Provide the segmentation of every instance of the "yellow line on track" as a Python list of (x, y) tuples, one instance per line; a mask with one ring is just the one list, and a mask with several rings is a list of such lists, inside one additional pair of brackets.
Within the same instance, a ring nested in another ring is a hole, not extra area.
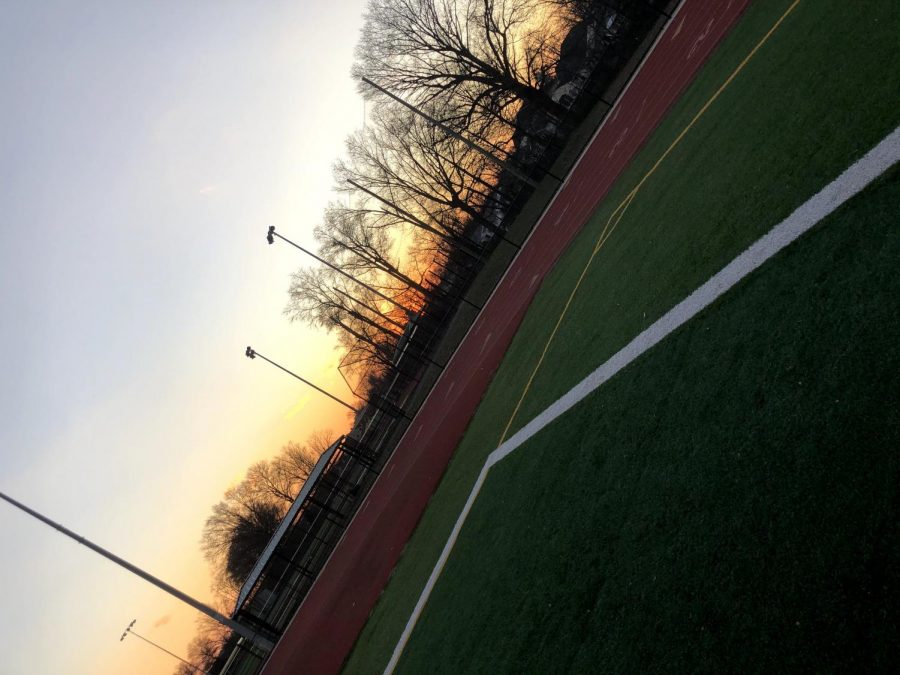
[(501, 435), (498, 445), (503, 443), (522, 405), (578, 290), (586, 276), (595, 258), (621, 221), (628, 208), (643, 186), (724, 91), (728, 88), (733, 81), (800, 3), (801, 0), (794, 1), (705, 103), (641, 179), (619, 204), (609, 217), (595, 244), (594, 248), (569, 296), (557, 321), (527, 382)]

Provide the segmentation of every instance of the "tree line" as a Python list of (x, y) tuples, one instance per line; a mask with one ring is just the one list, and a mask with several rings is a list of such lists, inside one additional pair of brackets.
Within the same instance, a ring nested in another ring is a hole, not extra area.
[[(366, 126), (347, 137), (344, 156), (334, 165), (335, 188), (340, 197), (329, 204), (315, 233), (320, 256), (357, 280), (352, 280), (328, 268), (302, 268), (293, 275), (288, 292), (287, 316), (333, 332), (359, 376), (388, 366), (412, 312), (428, 305), (451, 257), (464, 263), (504, 234), (503, 217), (522, 186), (507, 166), (535, 160), (524, 151), (541, 145), (534, 138), (551, 132), (567, 110), (555, 99), (562, 76), (561, 59), (567, 40), (584, 42), (574, 50), (584, 62), (603, 64), (602, 51), (633, 36), (621, 26), (634, 26), (655, 16), (655, 0), (369, 0), (352, 70), (362, 96), (372, 103)], [(367, 79), (425, 113), (421, 117), (362, 80)]]
[[(225, 491), (222, 499), (212, 507), (211, 513), (205, 522), (200, 540), (200, 546), (210, 566), (216, 608), (227, 616), (231, 614), (239, 591), (266, 546), (299, 493), (319, 458), (335, 439), (331, 431), (317, 431), (303, 443), (289, 442), (271, 459), (259, 461), (250, 466), (242, 480)], [(232, 636), (229, 629), (202, 614), (197, 623), (197, 633), (188, 646), (188, 660), (203, 672), (207, 672), (215, 663), (224, 646)], [(176, 674), (181, 675), (197, 671), (183, 663)]]
[[(325, 209), (321, 225), (314, 230), (320, 256), (345, 274), (326, 267), (302, 267), (291, 278), (285, 315), (334, 333), (364, 389), (375, 386), (394, 358), (395, 350), (416, 313), (429, 305), (449, 261), (474, 259), (504, 235), (504, 216), (523, 187), (521, 173), (508, 171), (508, 165), (533, 163), (535, 141), (568, 112), (555, 93), (583, 65), (605, 68), (612, 79), (629, 53), (627, 43), (634, 44), (665, 0), (369, 0), (352, 70), (362, 96), (371, 103), (366, 124), (346, 139), (344, 156), (333, 165), (336, 197)], [(240, 483), (228, 489), (204, 525), (200, 546), (210, 564), (219, 606), (229, 614), (239, 589), (331, 438), (320, 432), (303, 444), (288, 443), (275, 458), (254, 464)], [(198, 634), (189, 647), (189, 659), (205, 672), (212, 667), (230, 635), (216, 624), (201, 619)], [(424, 118), (362, 81), (364, 77), (424, 112)]]

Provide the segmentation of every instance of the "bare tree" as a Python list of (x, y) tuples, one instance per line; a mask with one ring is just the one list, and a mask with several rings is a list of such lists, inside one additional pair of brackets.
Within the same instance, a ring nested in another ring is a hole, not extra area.
[[(467, 245), (463, 232), (467, 223), (475, 221), (496, 232), (497, 227), (482, 215), (484, 204), (496, 191), (497, 167), (481, 154), (408, 111), (397, 107), (383, 106), (373, 113), (372, 123), (347, 140), (347, 159), (336, 164), (335, 172), (338, 182), (352, 181), (366, 191), (366, 195), (357, 195), (356, 203), (370, 205), (373, 197), (395, 207), (379, 209), (389, 218), (378, 218), (373, 224), (380, 227), (396, 223), (406, 223), (459, 245)], [(380, 208), (376, 205), (371, 210), (376, 211)]]
[(386, 308), (375, 303), (380, 299), (362, 289), (358, 290), (360, 297), (351, 294), (355, 289), (344, 289), (338, 276), (328, 270), (318, 269), (301, 269), (293, 275), (289, 295), (289, 301), (285, 311), (292, 320), (300, 320), (338, 334), (338, 342), (346, 354), (354, 353), (353, 362), (358, 370), (365, 365), (374, 366), (388, 364), (410, 315), (398, 311), (395, 307)]
[(279, 455), (269, 461), (260, 461), (249, 468), (245, 480), (252, 485), (254, 492), (259, 495), (285, 501), (289, 504), (294, 500), (314, 467), (320, 451), (312, 449), (308, 440), (307, 445), (291, 442), (282, 447)]
[[(229, 628), (202, 614), (196, 621), (196, 634), (187, 646), (187, 660), (191, 665), (181, 663), (175, 671), (175, 675), (193, 675), (211, 672), (232, 634)], [(216, 609), (224, 614), (228, 614), (231, 608), (219, 601), (216, 605)]]
[[(217, 622), (204, 618), (197, 621), (197, 634), (189, 644), (187, 650), (188, 660), (195, 665), (200, 671), (205, 673), (210, 671), (220, 656), (221, 652), (231, 635), (231, 631)], [(226, 606), (219, 609), (228, 611)]]
[(283, 509), (279, 509), (277, 505), (259, 502), (239, 521), (231, 532), (225, 560), (225, 569), (228, 577), (237, 585), (241, 585), (248, 576), (262, 553), (276, 531), (284, 515)]
[(321, 242), (320, 254), (331, 263), (382, 291), (395, 291), (412, 290), (421, 297), (413, 304), (420, 304), (421, 299), (429, 295), (430, 289), (408, 275), (401, 269), (398, 256), (394, 249), (394, 242), (389, 232), (382, 228), (372, 227), (365, 215), (333, 203), (325, 212), (325, 225), (315, 229), (316, 238)]
[(286, 507), (282, 508), (267, 495), (257, 495), (247, 480), (226, 491), (223, 500), (215, 505), (212, 513), (205, 523), (201, 545), (208, 560), (222, 567), (228, 580), (237, 586), (241, 584), (260, 553), (276, 529)]
[[(395, 93), (408, 95), (419, 104), (441, 100), (452, 113), (453, 121), (462, 128), (469, 128), (484, 116), (511, 120), (518, 102), (526, 101), (550, 109), (557, 107), (540, 87), (553, 66), (556, 54), (557, 34), (547, 23), (540, 0), (370, 0), (357, 51), (354, 75), (368, 77)], [(362, 87), (364, 96), (373, 94), (368, 88)]]
[(325, 437), (320, 433), (313, 435), (307, 444), (288, 443), (274, 459), (257, 463), (251, 466), (243, 480), (226, 491), (222, 500), (213, 506), (211, 514), (205, 522), (200, 544), (205, 556), (213, 568), (214, 589), (221, 598), (229, 598), (244, 580), (276, 529), (316, 463)]
[(305, 447), (303, 451), (307, 451), (312, 452), (315, 457), (321, 456), (336, 440), (336, 435), (331, 429), (323, 430), (315, 430), (307, 439)]
[(331, 270), (324, 268), (302, 268), (293, 274), (289, 290), (289, 301), (284, 311), (291, 320), (302, 320), (312, 325), (330, 330), (334, 329), (336, 320), (348, 320), (373, 326), (380, 330), (393, 332), (402, 331), (410, 313), (401, 311), (395, 304), (385, 308), (385, 301), (363, 286), (352, 285)]

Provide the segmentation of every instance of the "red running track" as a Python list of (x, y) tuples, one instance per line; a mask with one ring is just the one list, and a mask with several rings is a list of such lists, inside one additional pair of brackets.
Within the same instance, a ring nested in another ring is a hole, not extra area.
[(324, 674), (339, 672), (420, 518), (541, 281), (608, 192), (613, 183), (747, 5), (749, 0), (685, 0), (680, 10), (562, 188), (467, 335), (408, 430), (265, 666), (264, 675), (284, 675), (302, 672)]

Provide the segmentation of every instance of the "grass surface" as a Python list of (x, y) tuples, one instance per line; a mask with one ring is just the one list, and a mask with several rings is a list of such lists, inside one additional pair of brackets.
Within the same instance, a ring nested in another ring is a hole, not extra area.
[(900, 370), (900, 336), (895, 309), (899, 297), (897, 215), (900, 211), (900, 171), (896, 171), (848, 205), (497, 466), (491, 472), (402, 659), (399, 672), (694, 672), (827, 671), (888, 672), (900, 651), (900, 471), (897, 374)]
[[(644, 186), (592, 266), (511, 429), (519, 428), (869, 149), (899, 123), (900, 57), (895, 35), (900, 34), (900, 7), (888, 1), (854, 4), (826, 0), (804, 1)], [(542, 286), (467, 433), (347, 665), (347, 672), (374, 672), (384, 667), (487, 454), (495, 447), (556, 320), (611, 212), (790, 3), (785, 0), (760, 0), (750, 8), (627, 171)], [(566, 559), (543, 559), (536, 530), (529, 543), (533, 563), (551, 576), (566, 577)], [(605, 475), (617, 466), (598, 466), (585, 475), (590, 481), (626, 481), (627, 475)], [(541, 642), (540, 614), (522, 624)], [(848, 311), (864, 288), (838, 298)], [(574, 433), (587, 422), (573, 415), (565, 420)], [(577, 454), (577, 447), (556, 446), (554, 456)], [(517, 489), (529, 495), (540, 486), (524, 480)], [(781, 331), (787, 312), (766, 330)], [(735, 427), (730, 433), (743, 444), (746, 435)], [(792, 298), (770, 299), (776, 310)], [(650, 414), (645, 432), (656, 434)], [(751, 420), (755, 410), (747, 405), (743, 415)], [(815, 342), (825, 353), (835, 345)], [(656, 386), (675, 386), (661, 377)], [(829, 417), (816, 413), (830, 430)], [(512, 615), (526, 617), (524, 607)]]

